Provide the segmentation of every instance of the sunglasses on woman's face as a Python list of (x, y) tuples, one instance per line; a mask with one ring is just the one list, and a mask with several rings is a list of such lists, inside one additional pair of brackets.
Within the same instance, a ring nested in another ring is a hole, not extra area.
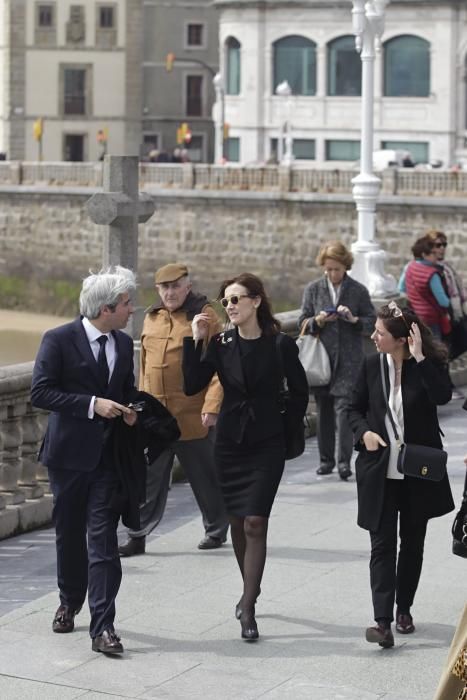
[(447, 242), (436, 242), (434, 245), (435, 248), (447, 248)]
[(248, 294), (242, 294), (238, 295), (232, 295), (229, 297), (225, 297), (220, 300), (221, 305), (225, 308), (227, 307), (229, 303), (236, 305), (238, 304), (240, 299), (243, 298), (251, 298), (252, 295)]

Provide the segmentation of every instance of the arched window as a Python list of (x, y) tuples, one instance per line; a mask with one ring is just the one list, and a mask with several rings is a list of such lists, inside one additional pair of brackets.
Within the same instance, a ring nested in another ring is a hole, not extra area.
[(392, 96), (428, 97), (430, 93), (430, 44), (425, 39), (410, 35), (396, 37), (386, 42), (384, 46), (384, 96)]
[(225, 42), (226, 56), (226, 94), (231, 95), (236, 95), (240, 94), (241, 78), (241, 60), (240, 53), (241, 45), (238, 40), (233, 37), (229, 37)]
[(360, 57), (355, 48), (355, 36), (344, 36), (334, 40), (328, 44), (328, 95), (335, 96), (357, 96), (361, 95), (361, 76), (362, 70)]
[(316, 44), (303, 36), (289, 36), (275, 42), (273, 46), (273, 92), (282, 81), (288, 81), (294, 95), (314, 95), (316, 91)]

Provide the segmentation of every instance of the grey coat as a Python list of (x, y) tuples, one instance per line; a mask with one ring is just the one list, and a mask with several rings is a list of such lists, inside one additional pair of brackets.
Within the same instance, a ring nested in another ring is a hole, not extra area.
[[(319, 335), (328, 353), (332, 368), (332, 379), (330, 385), (326, 388), (333, 396), (349, 396), (353, 387), (354, 381), (362, 360), (363, 354), (362, 333), (371, 334), (374, 328), (376, 314), (366, 287), (349, 276), (345, 274), (342, 284), (337, 306), (344, 305), (350, 309), (353, 315), (359, 317), (359, 321), (353, 324), (339, 318), (334, 322), (326, 324), (321, 330), (314, 321), (307, 325), (310, 333)], [(307, 285), (304, 291), (299, 322), (300, 327), (305, 319), (312, 318), (323, 310), (333, 306), (326, 279), (324, 276), (318, 280)]]

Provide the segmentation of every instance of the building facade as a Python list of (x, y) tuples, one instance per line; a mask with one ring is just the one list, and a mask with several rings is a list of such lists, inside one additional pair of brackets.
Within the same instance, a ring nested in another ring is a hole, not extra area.
[[(225, 149), (227, 159), (241, 163), (273, 161), (277, 157), (279, 132), (285, 121), (290, 120), (293, 134), (293, 151), (296, 160), (309, 160), (332, 165), (358, 160), (360, 151), (361, 63), (352, 33), (351, 0), (214, 0), (219, 13), (221, 69), (226, 88), (225, 118), (230, 127)], [(375, 124), (374, 149), (401, 149), (410, 151), (415, 162), (441, 161), (446, 166), (467, 161), (467, 3), (463, 0), (391, 0), (386, 8), (386, 28), (375, 64)], [(277, 86), (288, 81), (292, 91), (290, 98), (276, 93)]]
[[(217, 11), (212, 7), (212, 0), (144, 0), (143, 125), (143, 151), (147, 156), (152, 149), (170, 155), (176, 147), (187, 148), (191, 160), (207, 162), (213, 159), (214, 141), (212, 110), (215, 97), (212, 81), (218, 69), (219, 55)], [(180, 128), (183, 123), (187, 125), (184, 129), (188, 136), (186, 141)]]
[(138, 153), (141, 141), (142, 87), (141, 65), (142, 61), (142, 0), (0, 0), (0, 97), (0, 150), (7, 159), (59, 161), (63, 160), (80, 161), (101, 159), (105, 153), (126, 154)]

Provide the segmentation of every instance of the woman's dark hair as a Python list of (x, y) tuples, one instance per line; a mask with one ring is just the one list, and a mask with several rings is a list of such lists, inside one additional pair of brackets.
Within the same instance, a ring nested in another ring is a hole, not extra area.
[(377, 312), (377, 317), (382, 320), (387, 331), (395, 338), (408, 338), (411, 327), (413, 323), (417, 324), (420, 330), (422, 341), (422, 347), (423, 353), (428, 359), (440, 362), (448, 362), (448, 351), (445, 345), (434, 337), (431, 331), (419, 318), (410, 307), (401, 308), (402, 315), (395, 315), (396, 311), (387, 305), (383, 305)]
[(414, 257), (416, 259), (422, 258), (422, 254), (428, 255), (433, 252), (435, 244), (435, 240), (426, 235), (417, 239), (411, 249)]
[(257, 315), (258, 323), (264, 335), (274, 335), (280, 332), (281, 328), (281, 324), (273, 315), (271, 305), (265, 291), (263, 283), (260, 278), (253, 274), (245, 272), (240, 274), (233, 278), (224, 281), (221, 285), (219, 292), (218, 299), (224, 298), (226, 288), (233, 284), (239, 284), (246, 288), (252, 297), (260, 297), (261, 302), (257, 310)]

